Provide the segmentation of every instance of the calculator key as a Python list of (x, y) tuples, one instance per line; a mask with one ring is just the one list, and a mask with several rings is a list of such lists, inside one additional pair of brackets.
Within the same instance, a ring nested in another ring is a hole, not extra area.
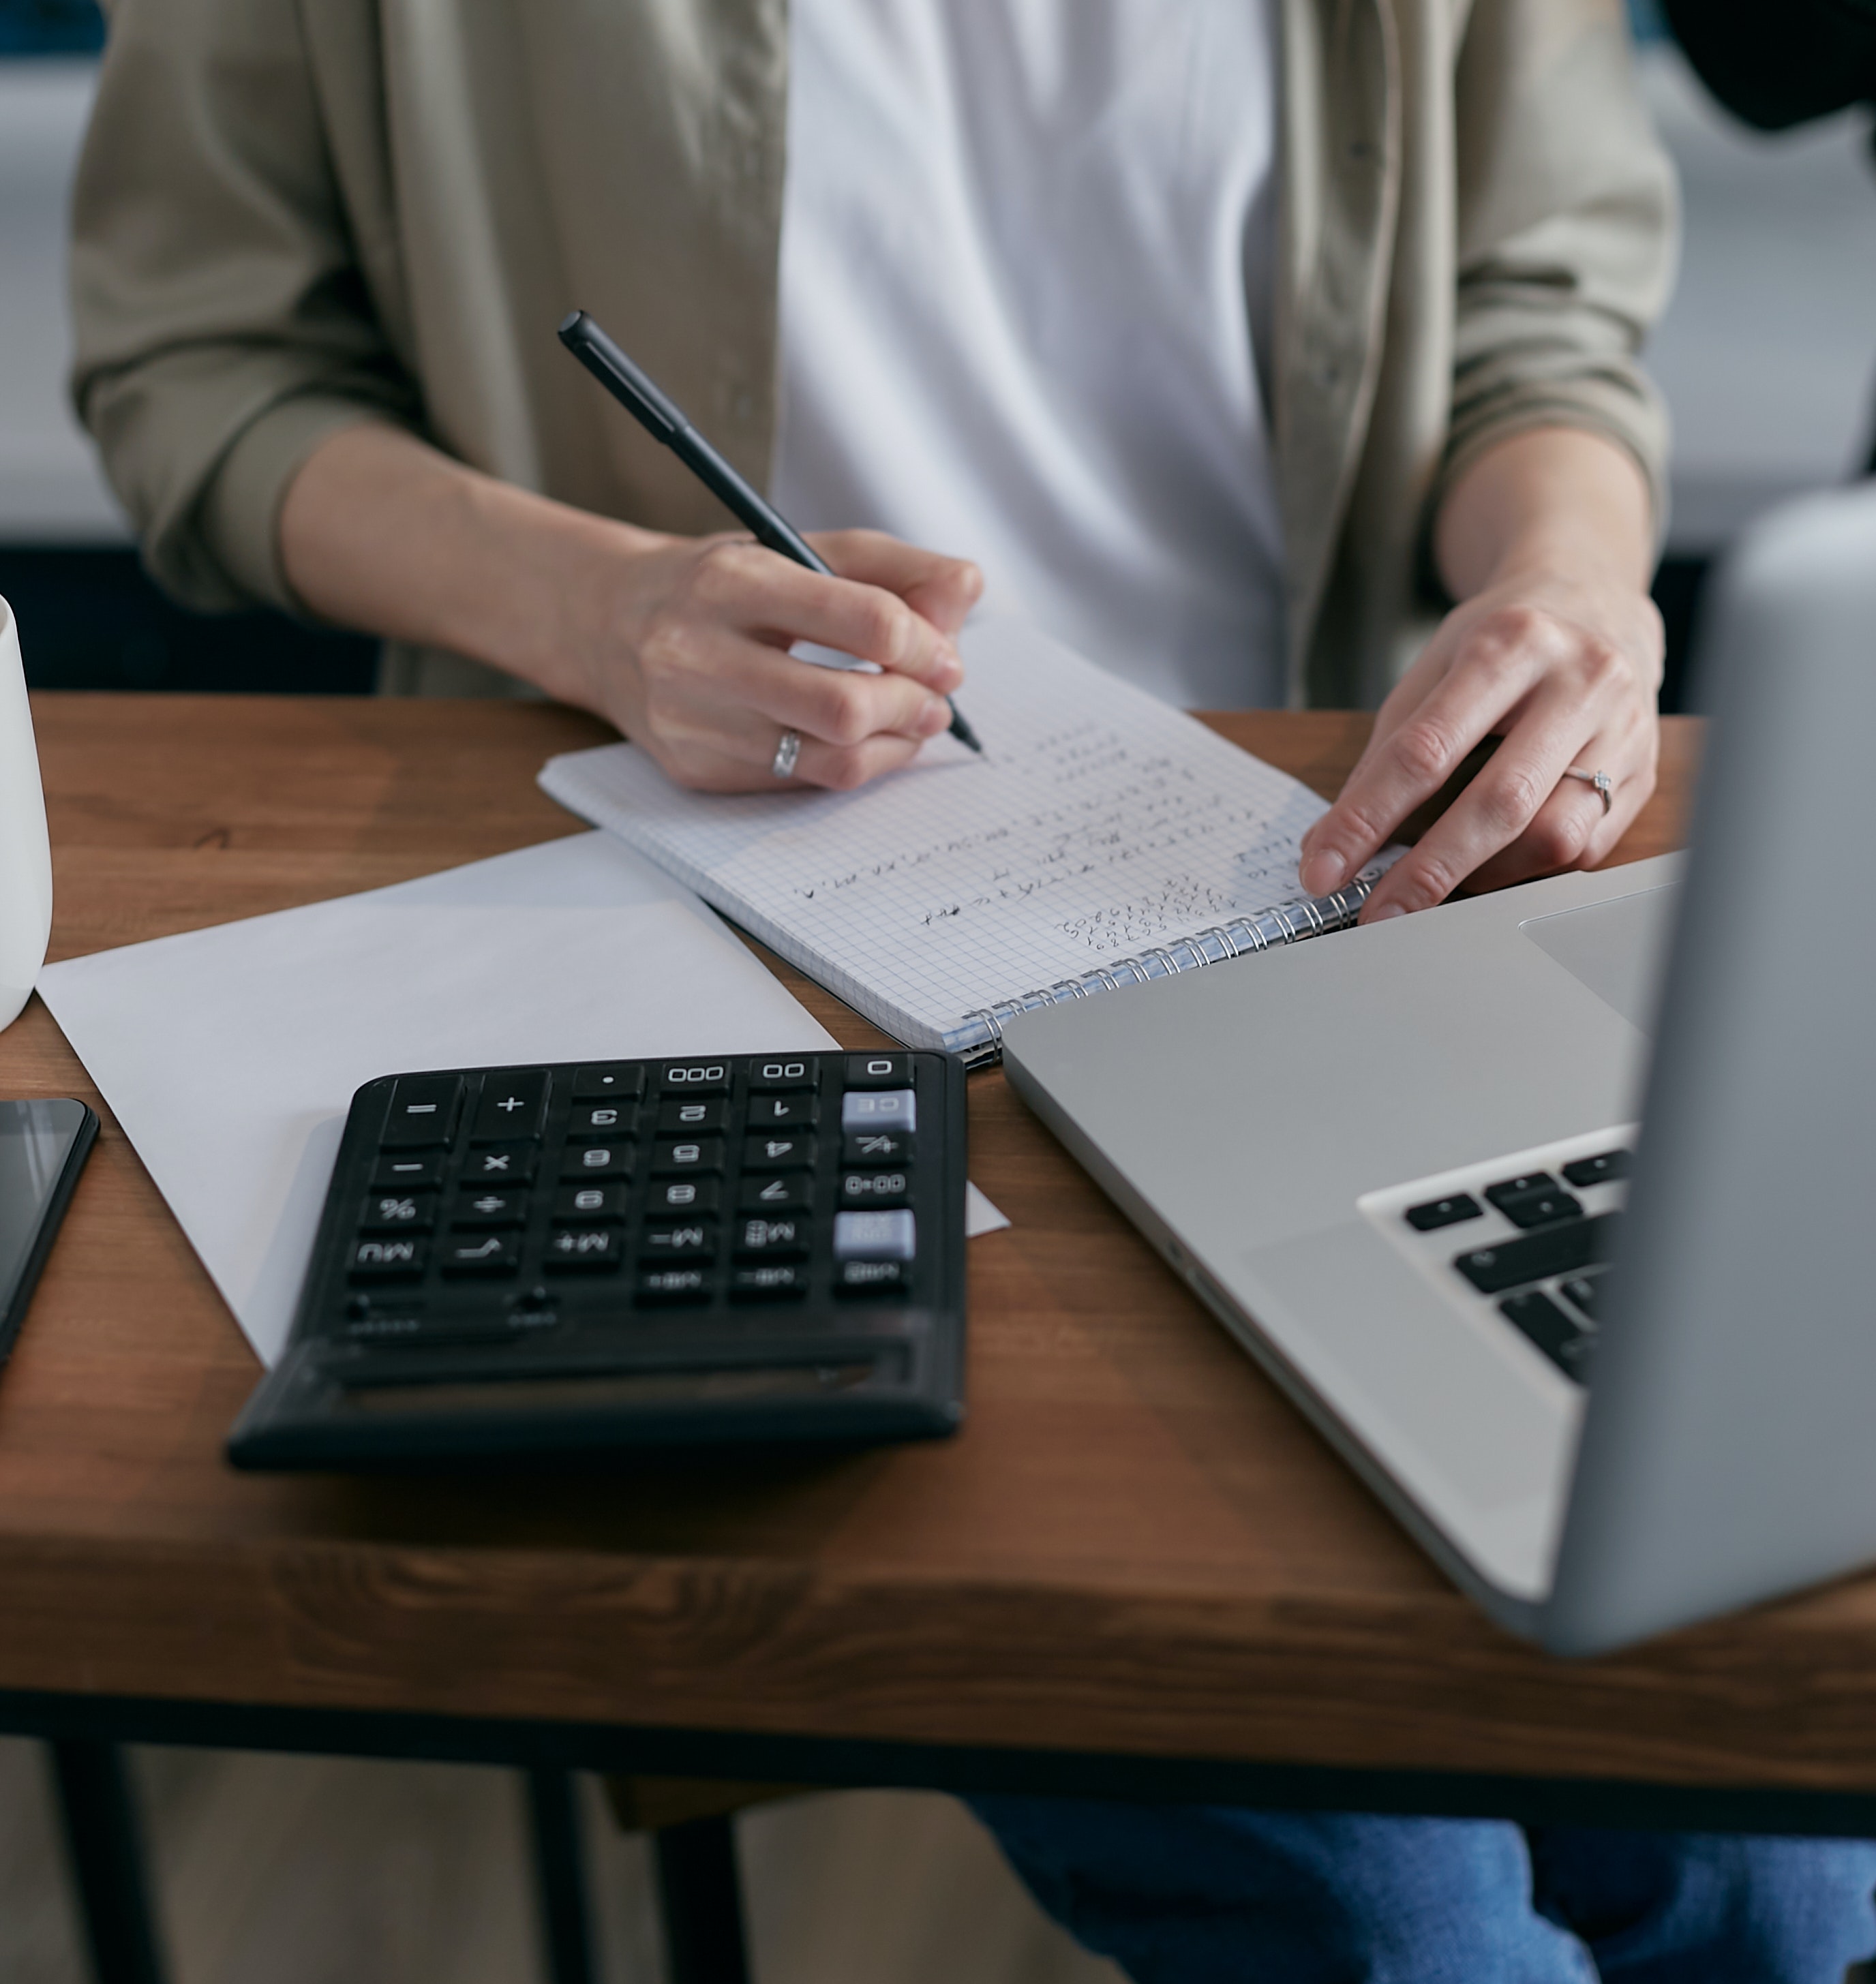
[(706, 1302), (715, 1291), (714, 1277), (701, 1268), (670, 1268), (647, 1270), (639, 1274), (635, 1294), (639, 1304), (659, 1305)]
[(436, 1201), (435, 1194), (376, 1193), (367, 1198), (360, 1225), (361, 1232), (371, 1232), (425, 1230), (434, 1224)]
[(730, 1088), (730, 1065), (726, 1061), (663, 1064), (659, 1075), (660, 1093), (664, 1095), (727, 1094)]
[(720, 1201), (720, 1186), (714, 1178), (659, 1180), (647, 1189), (645, 1201), (646, 1212), (655, 1215), (674, 1214), (702, 1216), (717, 1212)]
[(629, 1064), (587, 1065), (576, 1069), (571, 1091), (576, 1101), (610, 1099), (636, 1099), (644, 1093), (644, 1071), (642, 1065)]
[(464, 1162), (459, 1181), (465, 1185), (484, 1181), (523, 1184), (531, 1181), (539, 1158), (539, 1144), (532, 1141), (488, 1146), (471, 1151)]
[(913, 1131), (916, 1128), (915, 1093), (908, 1088), (871, 1091), (851, 1090), (842, 1097), (842, 1129), (847, 1133), (882, 1129)]
[(901, 1131), (870, 1131), (847, 1134), (843, 1138), (842, 1162), (849, 1166), (874, 1165), (908, 1165), (912, 1161), (915, 1152), (915, 1138)]
[(408, 1153), (387, 1153), (379, 1156), (371, 1180), (374, 1189), (398, 1188), (413, 1190), (439, 1186), (445, 1158), (441, 1152)]
[(497, 1071), (485, 1076), (471, 1134), (472, 1141), (478, 1144), (538, 1137), (545, 1111), (549, 1078), (545, 1069)]
[(752, 1093), (811, 1089), (817, 1085), (819, 1072), (817, 1060), (808, 1057), (755, 1058), (749, 1063), (749, 1086)]
[(417, 1238), (401, 1236), (363, 1240), (354, 1245), (347, 1260), (350, 1279), (355, 1282), (414, 1278), (422, 1273), (427, 1262), (428, 1243)]
[(911, 1055), (902, 1054), (848, 1054), (846, 1062), (845, 1086), (849, 1089), (904, 1089), (909, 1088), (913, 1080)]
[(722, 1098), (667, 1101), (659, 1106), (656, 1126), (659, 1135), (696, 1134), (721, 1131), (727, 1126), (728, 1104)]
[(562, 1228), (549, 1235), (542, 1262), (549, 1272), (602, 1272), (618, 1268), (624, 1256), (620, 1230), (615, 1225)]
[(1420, 1232), (1428, 1232), (1483, 1216), (1482, 1209), (1472, 1195), (1459, 1193), (1408, 1208), (1404, 1215), (1408, 1223)]
[(570, 1140), (606, 1141), (631, 1137), (635, 1132), (638, 1111), (633, 1104), (576, 1102), (570, 1113), (566, 1131)]
[(562, 1188), (554, 1197), (552, 1217), (557, 1225), (615, 1222), (624, 1218), (624, 1186), (615, 1184), (587, 1184)]
[(445, 1275), (505, 1275), (515, 1272), (519, 1265), (519, 1240), (509, 1233), (491, 1232), (476, 1237), (465, 1235), (452, 1238), (441, 1250), (438, 1261)]
[(812, 1128), (819, 1120), (819, 1098), (810, 1093), (782, 1094), (764, 1094), (752, 1097), (748, 1104), (747, 1127), (751, 1134), (777, 1129)]
[(460, 1075), (403, 1076), (395, 1081), (381, 1145), (388, 1150), (447, 1147), (452, 1141), (462, 1086)]
[(911, 1285), (912, 1270), (907, 1263), (896, 1260), (849, 1259), (838, 1262), (834, 1280), (834, 1292), (840, 1295), (882, 1295), (904, 1292)]
[(804, 1217), (746, 1218), (740, 1222), (737, 1231), (736, 1252), (740, 1258), (797, 1259), (805, 1258), (809, 1251), (810, 1225)]
[(714, 1256), (718, 1244), (718, 1231), (713, 1225), (699, 1221), (659, 1224), (647, 1227), (639, 1235), (640, 1260), (649, 1262)]
[(1554, 1187), (1519, 1195), (1506, 1195), (1496, 1201), (1499, 1212), (1519, 1227), (1528, 1229), (1548, 1225), (1564, 1219), (1580, 1217), (1584, 1211), (1581, 1201), (1559, 1188)]
[(653, 1168), (655, 1174), (665, 1175), (721, 1172), (724, 1165), (724, 1145), (721, 1138), (663, 1141), (654, 1145)]
[(729, 1292), (733, 1300), (745, 1302), (796, 1299), (805, 1295), (808, 1286), (805, 1272), (798, 1267), (778, 1263), (737, 1268), (731, 1275)]
[(909, 1210), (843, 1211), (835, 1214), (834, 1225), (834, 1253), (837, 1261), (864, 1260), (909, 1262), (916, 1258), (915, 1215)]
[(569, 1146), (563, 1151), (560, 1170), (562, 1181), (600, 1180), (629, 1175), (633, 1165), (633, 1147), (628, 1144), (602, 1144), (582, 1146)]
[(844, 1207), (878, 1206), (901, 1206), (905, 1204), (909, 1191), (909, 1176), (903, 1168), (888, 1170), (847, 1172), (840, 1180), (839, 1203)]
[(1633, 1155), (1626, 1148), (1619, 1148), (1569, 1163), (1561, 1167), (1564, 1178), (1571, 1185), (1580, 1188), (1626, 1178), (1629, 1174)]
[(742, 1161), (745, 1169), (774, 1171), (797, 1169), (813, 1170), (817, 1160), (817, 1139), (810, 1134), (778, 1134), (744, 1138)]
[(742, 1212), (807, 1211), (813, 1201), (813, 1179), (799, 1174), (770, 1177), (744, 1177), (738, 1205)]
[(451, 1212), (451, 1225), (458, 1229), (493, 1229), (525, 1225), (529, 1211), (529, 1194), (525, 1189), (491, 1188), (478, 1191), (460, 1191)]

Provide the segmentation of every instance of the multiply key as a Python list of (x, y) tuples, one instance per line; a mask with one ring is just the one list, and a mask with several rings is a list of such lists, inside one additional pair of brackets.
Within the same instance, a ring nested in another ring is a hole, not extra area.
[(523, 1184), (532, 1180), (538, 1159), (539, 1146), (532, 1141), (490, 1146), (471, 1152), (464, 1163), (461, 1180), (465, 1185), (484, 1181)]

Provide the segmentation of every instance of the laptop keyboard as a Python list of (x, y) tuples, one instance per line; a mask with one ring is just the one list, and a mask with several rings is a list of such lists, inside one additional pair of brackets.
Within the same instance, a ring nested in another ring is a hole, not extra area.
[(1584, 1382), (1595, 1348), (1601, 1288), (1616, 1243), (1631, 1155), (1626, 1129), (1607, 1131), (1495, 1165), (1490, 1164), (1363, 1199), (1362, 1208), (1452, 1297), (1484, 1306), (1480, 1298), (1574, 1384)]

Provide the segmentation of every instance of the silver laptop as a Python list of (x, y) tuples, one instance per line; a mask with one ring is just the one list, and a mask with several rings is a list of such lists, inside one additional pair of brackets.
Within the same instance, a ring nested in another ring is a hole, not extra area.
[(1794, 504), (1753, 532), (1717, 583), (1701, 674), (1715, 712), (1689, 855), (1551, 880), (1011, 1020), (1005, 1046), (1010, 1080), (1115, 1201), (1457, 1581), (1503, 1623), (1562, 1653), (1599, 1651), (1876, 1560), (1876, 897), (1867, 845), (1876, 766), (1876, 488)]

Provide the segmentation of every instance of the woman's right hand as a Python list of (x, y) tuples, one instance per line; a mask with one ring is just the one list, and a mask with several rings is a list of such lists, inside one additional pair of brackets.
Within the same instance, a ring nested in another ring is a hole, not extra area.
[[(648, 750), (674, 782), (695, 789), (722, 792), (775, 789), (790, 782), (847, 790), (907, 762), (951, 720), (945, 697), (964, 680), (953, 638), (982, 589), (977, 568), (870, 531), (817, 534), (814, 547), (841, 576), (817, 575), (743, 538), (654, 538), (644, 533), (596, 588), (580, 662), (586, 703)], [(878, 665), (878, 673), (821, 666), (789, 654), (796, 641), (810, 642)], [(782, 733), (791, 729), (802, 739), (792, 781), (780, 779), (770, 769)]]
[[(402, 430), (367, 421), (332, 434), (310, 454), (287, 488), (277, 521), (281, 568), (297, 603), (334, 622), (483, 661), (610, 719), (682, 785), (720, 793), (780, 788), (771, 768), (784, 731), (801, 736), (793, 782), (847, 789), (906, 762), (951, 720), (945, 699), (964, 679), (953, 639), (982, 589), (977, 568), (866, 530), (821, 534), (814, 542), (840, 577), (814, 573), (740, 536), (686, 538), (650, 532), (542, 497), (472, 470)], [(821, 667), (788, 653), (796, 642), (813, 642), (877, 665), (878, 673)]]

